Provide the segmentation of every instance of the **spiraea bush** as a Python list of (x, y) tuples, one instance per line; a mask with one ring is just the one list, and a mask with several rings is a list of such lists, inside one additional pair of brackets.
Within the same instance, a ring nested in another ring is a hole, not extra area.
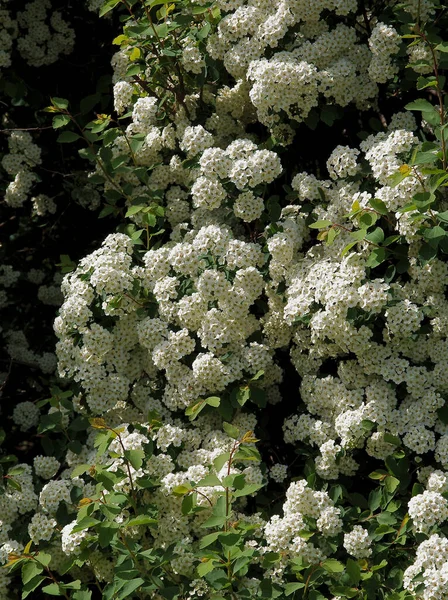
[(448, 600), (448, 109), (446, 77), (448, 66), (448, 5), (436, 0), (215, 0), (90, 0), (82, 4), (43, 0), (5, 2), (0, 5), (1, 185), (0, 303), (2, 307), (0, 505), (0, 600), (63, 598), (67, 600), (247, 600), (252, 599), (333, 600)]

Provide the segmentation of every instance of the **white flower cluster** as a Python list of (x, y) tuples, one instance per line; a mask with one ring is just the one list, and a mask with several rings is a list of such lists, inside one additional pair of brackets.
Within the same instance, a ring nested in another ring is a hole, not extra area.
[(0, 10), (0, 68), (8, 68), (11, 64), (11, 52), (14, 41), (18, 34), (17, 22), (12, 18), (10, 13), (4, 6)]
[(34, 459), (33, 463), (36, 474), (44, 479), (50, 479), (55, 476), (60, 467), (60, 462), (56, 458), (42, 455), (37, 455)]
[(17, 21), (22, 32), (17, 41), (17, 47), (22, 57), (27, 61), (30, 66), (38, 67), (54, 63), (62, 55), (70, 54), (73, 50), (75, 39), (74, 31), (67, 22), (63, 20), (61, 12), (54, 10), (50, 0), (35, 0), (27, 3), (25, 9), (17, 14)]
[(309, 488), (305, 479), (290, 484), (286, 494), (286, 501), (283, 506), (284, 516), (274, 515), (264, 528), (264, 533), (267, 544), (265, 551), (288, 553), (290, 557), (300, 556), (312, 564), (326, 559), (325, 551), (313, 542), (307, 541), (307, 527), (304, 518), (309, 517), (316, 520), (317, 530), (325, 537), (332, 537), (338, 534), (342, 529), (342, 522), (339, 509), (335, 507), (327, 493), (315, 491)]
[[(221, 9), (227, 13), (219, 23), (217, 32), (208, 37), (207, 50), (213, 58), (222, 60), (226, 69), (237, 82), (237, 87), (246, 78), (251, 84), (250, 99), (257, 111), (258, 120), (275, 129), (276, 125), (285, 115), (297, 121), (304, 121), (321, 96), (342, 106), (355, 102), (359, 108), (367, 107), (377, 94), (377, 81), (385, 81), (395, 73), (395, 68), (391, 65), (390, 56), (398, 51), (397, 42), (400, 38), (393, 28), (379, 22), (373, 30), (368, 44), (359, 38), (357, 28), (337, 21), (340, 16), (346, 18), (358, 9), (355, 1), (335, 2), (331, 0), (314, 1), (311, 7), (309, 2), (284, 0), (275, 3), (247, 2), (219, 2)], [(331, 28), (321, 15), (329, 12), (337, 23)], [(380, 78), (378, 71), (381, 65), (388, 68), (383, 70)]]
[(391, 60), (391, 56), (399, 52), (401, 39), (400, 35), (392, 26), (379, 22), (375, 26), (369, 39), (369, 44), (372, 54), (372, 59), (368, 69), (371, 80), (377, 83), (385, 83), (395, 75), (398, 70), (398, 66), (394, 65)]
[[(281, 381), (281, 371), (273, 361), (273, 352), (265, 343), (247, 340), (262, 326), (249, 309), (264, 290), (264, 281), (259, 269), (265, 261), (259, 245), (236, 240), (226, 227), (209, 226), (186, 234), (183, 241), (149, 251), (144, 257), (144, 267), (132, 267), (132, 243), (126, 235), (118, 234), (108, 236), (102, 248), (82, 261), (77, 271), (67, 276), (62, 285), (65, 299), (54, 327), (60, 339), (57, 346), (60, 375), (75, 377), (82, 384), (90, 410), (98, 415), (128, 398), (130, 387), (143, 376), (158, 380), (163, 376), (164, 384), (163, 403), (171, 410), (185, 407), (204, 394), (223, 391), (232, 383), (263, 370), (264, 376), (260, 385), (267, 388)], [(140, 299), (133, 297), (137, 280), (140, 288), (152, 293), (157, 303), (157, 315), (138, 317)], [(92, 307), (99, 301), (104, 315), (115, 317), (115, 327), (106, 329), (93, 320)]]
[(7, 488), (4, 494), (0, 496), (0, 512), (1, 516), (0, 525), (0, 564), (5, 564), (8, 560), (8, 554), (15, 551), (21, 552), (23, 548), (22, 544), (13, 538), (11, 530), (17, 519), (29, 512), (37, 510), (38, 498), (34, 490), (32, 472), (32, 468), (26, 464), (18, 464), (13, 467), (20, 474), (10, 475), (14, 480), (20, 489)]
[(27, 199), (29, 195), (33, 185), (37, 180), (37, 176), (33, 173), (31, 169), (41, 164), (41, 150), (33, 141), (30, 133), (23, 131), (13, 131), (8, 139), (9, 154), (5, 154), (2, 160), (2, 166), (9, 175), (14, 176), (14, 180), (6, 187), (5, 199), (6, 203), (12, 207), (21, 207)]
[[(422, 267), (414, 259), (415, 229), (409, 231), (403, 227), (404, 213), (397, 213), (397, 228), (411, 243), (409, 281), (389, 284), (380, 279), (368, 281), (365, 260), (370, 249), (365, 245), (341, 258), (339, 252), (350, 241), (349, 232), (353, 225), (346, 217), (355, 200), (368, 210), (370, 197), (381, 198), (391, 212), (408, 203), (421, 184), (416, 177), (408, 177), (393, 188), (387, 178), (397, 171), (407, 153), (414, 147), (417, 141), (412, 132), (393, 127), (403, 119), (398, 115), (391, 121), (391, 131), (371, 136), (360, 144), (379, 187), (372, 195), (361, 192), (357, 181), (347, 181), (330, 172), (335, 182), (320, 181), (311, 175), (300, 173), (291, 182), (301, 201), (318, 200), (319, 188), (325, 193), (328, 203), (325, 209), (316, 206), (317, 217), (335, 223), (347, 223), (347, 231), (341, 231), (332, 245), (315, 246), (304, 256), (294, 260), (284, 272), (286, 287), (283, 317), (293, 330), (292, 361), (302, 378), (301, 396), (307, 407), (307, 412), (287, 418), (284, 429), (287, 442), (307, 441), (321, 450), (315, 466), (323, 478), (336, 479), (340, 473), (352, 474), (357, 467), (351, 455), (352, 451), (366, 446), (367, 454), (384, 459), (394, 446), (383, 441), (385, 433), (397, 434), (409, 449), (418, 454), (434, 451), (436, 458), (445, 469), (448, 464), (448, 437), (436, 411), (444, 405), (443, 395), (447, 389), (444, 317), (447, 309), (444, 296), (448, 280), (448, 270), (445, 263), (436, 259)], [(337, 361), (337, 375), (327, 375), (321, 370), (327, 358)], [(363, 420), (375, 421), (377, 429), (372, 435), (362, 427)], [(418, 335), (424, 318), (429, 320), (430, 330), (424, 336)], [(397, 387), (405, 385), (406, 396), (398, 400)], [(427, 176), (418, 174), (422, 182)], [(344, 175), (352, 177), (348, 170)]]
[(372, 554), (371, 543), (367, 530), (359, 525), (355, 525), (351, 532), (344, 534), (344, 540), (343, 544), (348, 553), (358, 559), (367, 557)]
[(448, 539), (437, 534), (433, 534), (419, 545), (416, 554), (416, 559), (414, 563), (405, 570), (403, 580), (404, 587), (412, 593), (421, 585), (421, 578), (423, 578), (424, 590), (419, 592), (419, 596), (424, 600), (444, 600), (446, 596), (446, 592), (448, 584)]

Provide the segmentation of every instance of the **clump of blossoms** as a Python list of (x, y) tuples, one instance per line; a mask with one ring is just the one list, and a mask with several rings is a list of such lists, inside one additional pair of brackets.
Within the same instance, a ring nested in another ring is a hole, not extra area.
[[(249, 310), (264, 289), (264, 280), (260, 269), (266, 260), (259, 245), (235, 239), (227, 227), (210, 226), (184, 233), (182, 240), (144, 254), (141, 266), (132, 263), (132, 241), (126, 235), (118, 234), (108, 236), (102, 248), (83, 260), (76, 272), (67, 276), (62, 286), (66, 297), (55, 324), (55, 330), (60, 338), (57, 347), (60, 375), (76, 377), (85, 391), (87, 405), (93, 414), (103, 414), (118, 402), (127, 400), (134, 384), (148, 379), (163, 390), (162, 403), (171, 410), (185, 408), (203, 395), (222, 392), (232, 384), (263, 371), (262, 387), (268, 388), (279, 383), (282, 377), (281, 370), (273, 360), (273, 352), (266, 343), (250, 341), (251, 336), (261, 331), (261, 324)], [(98, 311), (104, 315), (104, 326), (97, 318)], [(142, 309), (146, 302), (150, 315)]]

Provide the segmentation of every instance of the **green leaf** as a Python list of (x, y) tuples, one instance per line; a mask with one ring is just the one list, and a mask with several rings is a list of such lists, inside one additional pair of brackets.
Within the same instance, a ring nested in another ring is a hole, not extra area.
[(396, 446), (400, 446), (401, 445), (401, 441), (400, 438), (389, 433), (385, 433), (383, 437), (383, 438), (386, 443), (392, 444)]
[(326, 220), (319, 220), (309, 225), (309, 228), (316, 229), (323, 229), (333, 225), (334, 224), (330, 221)]
[(339, 561), (338, 560), (329, 558), (329, 559), (324, 560), (321, 564), (321, 565), (326, 572), (330, 573), (339, 573), (344, 571), (344, 565)]
[(36, 556), (35, 554), (35, 559), (44, 566), (48, 566), (50, 564), (51, 560), (51, 555), (47, 553), (43, 552), (39, 552)]
[(357, 245), (358, 241), (354, 241), (349, 243), (343, 248), (343, 249), (341, 253), (341, 257), (345, 256), (353, 247)]
[(19, 476), (24, 473), (25, 469), (25, 468), (21, 466), (16, 466), (18, 467), (13, 467), (8, 470), (8, 476)]
[(380, 199), (376, 198), (373, 198), (369, 200), (369, 202), (370, 206), (376, 211), (382, 215), (387, 215), (389, 211), (387, 207), (384, 202)]
[(87, 464), (81, 464), (73, 468), (71, 475), (72, 478), (75, 478), (82, 474), (83, 474), (88, 471), (91, 467), (91, 465)]
[(40, 574), (43, 570), (43, 566), (40, 564), (32, 560), (28, 561), (22, 567), (22, 582), (25, 584), (32, 580), (35, 576)]
[(52, 124), (53, 128), (56, 129), (62, 127), (66, 125), (70, 122), (70, 118), (66, 115), (55, 115), (57, 116), (53, 117)]
[(391, 493), (395, 492), (395, 491), (400, 484), (400, 480), (395, 477), (390, 475), (388, 475), (385, 480), (385, 486), (388, 492)]
[(291, 595), (296, 591), (305, 587), (305, 583), (299, 582), (295, 583), (287, 583), (284, 588), (285, 594), (285, 596), (289, 596)]
[(139, 515), (131, 519), (126, 523), (126, 527), (145, 525), (152, 525), (157, 524), (157, 519), (152, 518), (148, 515)]
[(263, 487), (263, 484), (251, 484), (244, 486), (242, 489), (233, 491), (233, 495), (235, 498), (253, 494), (254, 493)]
[(186, 515), (190, 514), (193, 509), (196, 505), (196, 495), (198, 494), (192, 493), (184, 496), (182, 500), (181, 507), (181, 511), (183, 515)]
[(434, 111), (435, 107), (428, 101), (424, 99), (420, 98), (404, 106), (405, 110), (414, 111), (429, 112)]
[(58, 584), (56, 583), (52, 583), (42, 588), (42, 592), (52, 596), (62, 596), (63, 594)]
[(223, 429), (227, 434), (230, 437), (234, 439), (239, 439), (240, 433), (238, 428), (229, 423), (225, 421), (222, 424)]
[(384, 241), (385, 235), (383, 229), (379, 227), (376, 227), (375, 229), (367, 234), (365, 239), (373, 243), (378, 245), (382, 243)]
[(220, 398), (215, 396), (211, 396), (213, 397), (208, 397), (205, 401), (207, 405), (217, 408), (220, 404)]
[(440, 43), (435, 47), (435, 50), (437, 50), (440, 52), (444, 53), (448, 53), (448, 42), (444, 42), (444, 41)]
[(375, 248), (370, 254), (367, 259), (366, 264), (367, 267), (374, 268), (378, 266), (386, 260), (386, 250), (383, 248)]
[(56, 107), (61, 110), (66, 110), (68, 107), (69, 103), (70, 102), (66, 99), (55, 97), (54, 96), (51, 100), (52, 104)]
[(381, 504), (382, 496), (382, 492), (381, 488), (377, 488), (376, 490), (372, 490), (369, 495), (368, 502), (369, 507), (372, 512), (373, 512), (378, 509)]
[(97, 527), (98, 535), (98, 540), (101, 548), (107, 548), (110, 544), (114, 538), (119, 528), (119, 524), (112, 522), (103, 522)]
[(364, 228), (368, 228), (372, 226), (377, 220), (379, 216), (375, 213), (371, 212), (366, 212), (360, 216), (359, 221), (360, 225), (364, 227)]
[(61, 133), (58, 137), (56, 141), (59, 143), (71, 143), (81, 138), (80, 137), (79, 135), (73, 132), (69, 131), (66, 131)]
[(117, 596), (116, 595), (117, 600), (124, 600), (132, 595), (133, 592), (143, 585), (144, 585), (145, 581), (143, 578), (137, 578), (127, 582), (120, 590)]
[(361, 569), (358, 563), (358, 562), (355, 561), (349, 558), (347, 561), (346, 568), (347, 574), (349, 575), (350, 581), (351, 584), (356, 586), (358, 583), (360, 579), (361, 575)]
[(94, 526), (100, 523), (101, 521), (92, 517), (87, 516), (81, 519), (78, 524), (73, 527), (72, 532), (73, 533), (79, 532)]
[(91, 600), (92, 596), (92, 591), (87, 591), (82, 590), (74, 592), (73, 596), (73, 600)]
[(340, 596), (348, 598), (353, 598), (358, 595), (358, 590), (355, 588), (351, 588), (347, 586), (335, 586), (331, 587), (331, 593), (337, 596)]
[(249, 386), (243, 386), (239, 388), (238, 389), (236, 393), (236, 399), (239, 405), (242, 406), (250, 399), (251, 394), (251, 390)]
[(230, 457), (230, 453), (229, 452), (225, 452), (225, 453), (219, 455), (213, 460), (213, 464), (217, 472), (219, 472), (228, 461)]
[(443, 238), (446, 237), (447, 233), (443, 228), (437, 225), (433, 227), (429, 228), (424, 231), (424, 237), (433, 248), (437, 248)]
[(190, 417), (190, 421), (194, 420), (205, 407), (206, 405), (205, 399), (200, 399), (202, 400), (196, 401), (188, 407), (185, 411), (185, 415)]
[(210, 473), (207, 475), (196, 484), (199, 487), (209, 487), (222, 486), (222, 484), (219, 478), (213, 473)]
[(205, 561), (200, 563), (197, 568), (198, 575), (203, 578), (205, 575), (213, 570), (215, 566), (215, 561), (211, 559), (209, 559)]
[(175, 495), (183, 496), (185, 494), (190, 492), (193, 488), (189, 485), (188, 485), (180, 484), (182, 485), (175, 486), (172, 491)]
[(142, 211), (145, 206), (144, 204), (137, 204), (139, 205), (134, 205), (130, 206), (125, 215), (125, 217), (129, 217), (133, 215), (138, 213), (138, 212)]
[(48, 580), (47, 576), (36, 575), (35, 577), (30, 580), (25, 584), (24, 585), (22, 589), (22, 597), (21, 595), (22, 600), (23, 600), (29, 596), (41, 583)]
[(218, 537), (220, 534), (219, 530), (218, 532), (215, 532), (208, 534), (201, 539), (200, 544), (200, 549), (203, 549), (209, 546), (216, 541)]
[(144, 451), (141, 449), (135, 449), (133, 450), (126, 450), (124, 453), (125, 458), (127, 459), (135, 470), (139, 470), (142, 466), (145, 455)]
[(121, 3), (121, 0), (108, 0), (101, 8), (99, 12), (99, 16), (101, 17), (103, 16), (115, 8), (117, 5)]

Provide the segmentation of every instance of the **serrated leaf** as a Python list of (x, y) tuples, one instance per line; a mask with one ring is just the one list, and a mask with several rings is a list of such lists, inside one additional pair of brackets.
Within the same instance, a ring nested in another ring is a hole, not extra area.
[(329, 559), (324, 560), (321, 564), (322, 568), (329, 573), (339, 573), (344, 571), (344, 565), (339, 561), (338, 560), (329, 558)]
[(422, 98), (420, 98), (408, 104), (403, 107), (407, 110), (414, 111), (419, 111), (424, 112), (433, 111), (436, 107), (429, 102), (429, 101)]
[(66, 115), (55, 115), (57, 116), (53, 117), (52, 124), (53, 128), (56, 129), (62, 127), (66, 125), (70, 122), (70, 118)]
[(51, 561), (51, 555), (47, 553), (43, 552), (38, 552), (40, 553), (36, 554), (34, 558), (40, 563), (45, 566), (49, 565)]
[(152, 525), (157, 524), (157, 519), (152, 518), (148, 515), (138, 515), (127, 522), (125, 526), (127, 527), (145, 525)]
[(43, 592), (51, 596), (61, 596), (63, 595), (58, 584), (56, 583), (52, 583), (42, 588), (42, 592)]
[(126, 450), (124, 453), (125, 458), (127, 459), (135, 470), (139, 470), (142, 466), (145, 455), (144, 451), (141, 449), (134, 449), (132, 450)]
[(81, 464), (73, 468), (71, 476), (73, 478), (75, 478), (82, 474), (83, 474), (88, 471), (91, 467), (91, 465), (87, 464)]
[(67, 99), (60, 98), (56, 97), (52, 97), (51, 100), (52, 104), (57, 108), (61, 110), (65, 110), (68, 108), (69, 102)]
[(134, 215), (141, 211), (145, 208), (145, 205), (144, 204), (140, 204), (138, 205), (134, 205), (129, 207), (125, 215), (125, 217), (129, 217)]
[(444, 42), (439, 43), (435, 48), (435, 50), (437, 50), (440, 52), (444, 53), (448, 53), (448, 42), (442, 41)]
[(309, 228), (316, 229), (322, 229), (333, 225), (334, 224), (330, 221), (326, 220), (319, 220), (309, 225)]
[(212, 560), (204, 560), (206, 561), (200, 563), (197, 568), (198, 576), (203, 577), (214, 569), (215, 565), (214, 561)]
[(27, 561), (22, 567), (22, 582), (25, 584), (32, 580), (35, 576), (40, 574), (43, 570), (43, 566), (37, 562), (32, 560)]

